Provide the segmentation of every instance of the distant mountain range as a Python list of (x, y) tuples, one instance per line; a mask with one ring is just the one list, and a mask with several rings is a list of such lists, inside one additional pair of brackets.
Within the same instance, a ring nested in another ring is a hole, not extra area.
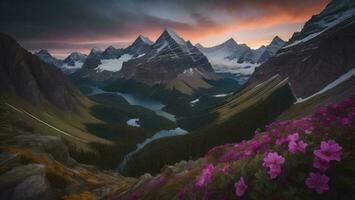
[(217, 72), (226, 72), (241, 76), (246, 76), (247, 79), (253, 72), (255, 68), (261, 64), (277, 53), (276, 52), (286, 43), (282, 39), (276, 36), (269, 45), (261, 47), (257, 49), (252, 49), (245, 44), (239, 44), (232, 38), (221, 44), (216, 46), (207, 48), (202, 46), (200, 43), (196, 45), (203, 54), (206, 55), (209, 61)]
[(96, 49), (92, 49), (83, 66), (79, 73), (81, 77), (97, 81), (109, 81), (122, 80), (133, 81), (144, 84), (148, 86), (153, 86), (158, 85), (168, 90), (174, 90), (184, 94), (190, 95), (198, 90), (212, 88), (213, 86), (208, 83), (208, 80), (215, 80), (219, 78), (205, 56), (194, 46), (190, 42), (183, 39), (170, 29), (166, 29), (154, 43), (147, 38), (140, 36), (128, 47), (124, 49), (117, 49), (113, 47), (109, 47), (104, 51), (100, 51)]
[(56, 66), (66, 73), (73, 73), (77, 71), (78, 76), (91, 80), (97, 81), (131, 80), (151, 86), (158, 85), (169, 90), (175, 90), (184, 94), (190, 95), (201, 89), (209, 89), (214, 87), (207, 80), (216, 80), (222, 78), (215, 72), (222, 73), (227, 73), (235, 75), (240, 82), (244, 82), (259, 64), (265, 61), (276, 53), (276, 51), (285, 43), (279, 37), (275, 37), (270, 45), (254, 50), (244, 44), (239, 44), (232, 39), (230, 39), (222, 44), (211, 48), (204, 48), (201, 44), (192, 45), (190, 41), (186, 41), (178, 35), (171, 29), (167, 28), (155, 42), (141, 35), (129, 46), (124, 49), (117, 48), (110, 46), (103, 51), (96, 48), (93, 48), (88, 56), (75, 52), (63, 60), (56, 59), (45, 50), (34, 53), (46, 62)]
[(58, 59), (53, 56), (46, 50), (41, 50), (39, 51), (34, 53), (34, 55), (38, 56), (40, 58), (45, 62), (48, 64), (54, 65), (55, 66), (62, 70), (64, 72), (68, 74), (74, 73), (75, 72), (82, 67), (83, 64), (86, 59), (87, 55), (78, 52), (74, 52), (72, 53), (67, 57), (63, 60)]

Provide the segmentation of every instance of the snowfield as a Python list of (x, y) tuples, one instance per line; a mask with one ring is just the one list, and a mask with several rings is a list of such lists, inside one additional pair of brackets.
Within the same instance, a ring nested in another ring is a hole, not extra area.
[(135, 127), (140, 127), (140, 125), (138, 123), (139, 119), (137, 118), (133, 118), (135, 119), (131, 119), (126, 122), (127, 124), (127, 125)]
[(127, 54), (123, 54), (120, 58), (116, 59), (103, 59), (101, 60), (101, 64), (95, 69), (99, 71), (105, 71), (103, 70), (109, 71), (116, 72), (121, 70), (123, 63), (128, 61), (128, 60), (132, 59), (133, 55)]
[(75, 61), (75, 62), (74, 66), (66, 64), (64, 64), (60, 67), (62, 68), (67, 69), (80, 69), (84, 63), (83, 62)]

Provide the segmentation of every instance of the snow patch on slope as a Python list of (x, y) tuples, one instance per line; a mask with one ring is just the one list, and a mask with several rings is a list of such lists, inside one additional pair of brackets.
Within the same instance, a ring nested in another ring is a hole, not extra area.
[(225, 73), (227, 72), (232, 74), (251, 75), (260, 64), (254, 64), (245, 62), (241, 63), (239, 63), (235, 60), (229, 60), (225, 59), (224, 61), (219, 63), (220, 64), (214, 64), (212, 61), (212, 66), (217, 73)]
[(344, 74), (334, 81), (329, 84), (321, 90), (318, 92), (306, 98), (302, 99), (303, 98), (298, 98), (296, 103), (300, 103), (308, 100), (314, 97), (315, 96), (322, 94), (329, 90), (330, 90), (335, 87), (346, 81), (354, 76), (355, 76), (355, 67), (348, 72)]
[(135, 119), (130, 119), (126, 122), (127, 124), (127, 125), (135, 127), (140, 127), (140, 125), (138, 123), (139, 119), (137, 118), (133, 118)]
[(83, 62), (75, 61), (75, 62), (74, 66), (66, 64), (64, 64), (60, 67), (62, 68), (69, 69), (80, 69), (84, 63)]
[(105, 71), (103, 70), (109, 71), (116, 72), (120, 70), (121, 70), (123, 63), (128, 61), (128, 60), (132, 59), (133, 55), (127, 54), (125, 54), (120, 57), (121, 58), (115, 59), (103, 59), (101, 60), (101, 64), (95, 69), (98, 71)]

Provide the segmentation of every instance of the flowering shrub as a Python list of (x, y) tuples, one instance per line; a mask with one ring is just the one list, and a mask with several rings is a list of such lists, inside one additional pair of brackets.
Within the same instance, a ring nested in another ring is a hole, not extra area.
[(284, 164), (285, 160), (283, 156), (278, 155), (278, 153), (272, 152), (273, 153), (269, 153), (265, 156), (263, 164), (264, 167), (268, 168), (268, 174), (269, 174), (271, 179), (275, 179), (281, 172), (281, 166)]
[(227, 144), (213, 148), (193, 167), (184, 174), (168, 177), (169, 181), (159, 189), (155, 188), (154, 198), (164, 199), (165, 195), (160, 197), (157, 193), (167, 194), (165, 190), (170, 191), (169, 199), (236, 199), (240, 198), (253, 199), (314, 199), (321, 195), (326, 199), (343, 196), (347, 198), (352, 198), (349, 192), (355, 179), (355, 150), (354, 146), (355, 140), (355, 96), (344, 102), (320, 108), (311, 115), (297, 120), (278, 121), (266, 126), (264, 131), (257, 130), (253, 139), (235, 144)]
[(196, 181), (196, 186), (199, 187), (203, 187), (210, 182), (212, 176), (215, 168), (213, 164), (209, 164), (204, 170), (203, 168), (203, 171), (200, 177), (199, 176), (197, 183)]

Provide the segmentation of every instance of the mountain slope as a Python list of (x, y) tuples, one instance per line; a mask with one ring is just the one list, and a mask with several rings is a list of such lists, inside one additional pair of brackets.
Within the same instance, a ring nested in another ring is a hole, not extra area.
[(250, 83), (257, 82), (261, 82), (277, 74), (283, 77), (288, 77), (295, 95), (300, 98), (305, 98), (319, 91), (328, 84), (355, 67), (355, 60), (353, 53), (355, 50), (355, 37), (353, 37), (355, 32), (355, 4), (353, 1), (341, 0), (334, 0), (320, 14), (313, 17), (307, 22), (300, 33), (295, 33), (288, 43), (273, 57), (257, 69), (250, 79)]
[(36, 56), (34, 56), (21, 47), (17, 42), (7, 35), (0, 34), (0, 92), (11, 92), (22, 97), (34, 105), (44, 104), (45, 102), (49, 102), (61, 109), (72, 111), (79, 109), (85, 102), (85, 97), (70, 83), (69, 79), (56, 68), (48, 65), (41, 60)]

